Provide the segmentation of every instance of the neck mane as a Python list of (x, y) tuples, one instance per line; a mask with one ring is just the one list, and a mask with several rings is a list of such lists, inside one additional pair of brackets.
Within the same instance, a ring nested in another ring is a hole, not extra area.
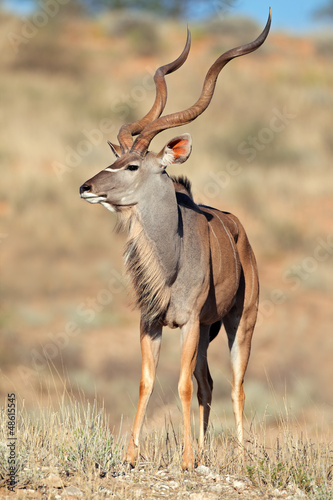
[(128, 226), (128, 238), (124, 254), (124, 258), (126, 270), (130, 277), (136, 296), (136, 303), (141, 311), (142, 317), (146, 324), (150, 325), (164, 317), (166, 311), (170, 301), (170, 287), (167, 282), (167, 275), (157, 254), (154, 242), (150, 240), (144, 229), (140, 215), (134, 207), (130, 214), (126, 214), (120, 224)]
[[(166, 176), (164, 180), (168, 183), (163, 196), (161, 190), (152, 191), (146, 205), (143, 201), (140, 210), (137, 205), (120, 213), (121, 217), (119, 223), (120, 228), (128, 227), (128, 237), (124, 255), (126, 270), (131, 279), (136, 297), (136, 303), (141, 311), (142, 319), (149, 325), (163, 320), (170, 302), (171, 286), (175, 280), (179, 269), (182, 234), (182, 224), (179, 218), (179, 209), (176, 199), (176, 192), (182, 192), (191, 197), (190, 183), (184, 178), (174, 178), (170, 179)], [(153, 213), (150, 205), (160, 207), (157, 211)]]

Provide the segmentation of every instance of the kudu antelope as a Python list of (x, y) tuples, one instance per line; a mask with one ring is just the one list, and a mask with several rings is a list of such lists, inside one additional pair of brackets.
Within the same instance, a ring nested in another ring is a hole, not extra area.
[(243, 227), (234, 215), (208, 206), (197, 205), (193, 200), (189, 181), (183, 177), (171, 178), (166, 171), (168, 165), (184, 163), (190, 155), (192, 142), (189, 133), (171, 139), (158, 154), (148, 150), (150, 142), (161, 131), (189, 123), (200, 115), (208, 106), (212, 98), (217, 78), (223, 67), (234, 58), (252, 52), (262, 45), (269, 33), (271, 17), (270, 12), (265, 29), (255, 41), (228, 51), (219, 57), (210, 68), (205, 78), (201, 95), (196, 103), (184, 111), (162, 116), (167, 97), (165, 76), (181, 67), (189, 54), (190, 36), (189, 30), (185, 47), (181, 55), (173, 62), (158, 68), (154, 76), (156, 95), (152, 108), (141, 120), (121, 126), (118, 136), (119, 145), (109, 144), (116, 158), (113, 164), (85, 182), (80, 189), (81, 197), (92, 204), (99, 203), (111, 211), (119, 213), (122, 222), (128, 224), (128, 240), (125, 255), (125, 263), (132, 280), (141, 314), (140, 331), (142, 366), (138, 406), (133, 429), (125, 460), (134, 466), (138, 453), (139, 436), (149, 398), (153, 390), (161, 343), (162, 327), (180, 328), (182, 345), (180, 375), (178, 389), (182, 405), (184, 429), (183, 469), (194, 468), (194, 455), (191, 444), (190, 407), (193, 392), (192, 375), (197, 379), (200, 422), (199, 427), (199, 457), (203, 449), (205, 433), (208, 425), (213, 385), (207, 361), (207, 351), (209, 344), (217, 335), (223, 322), (227, 334), (232, 366), (232, 401), (239, 442), (243, 439), (243, 414), (244, 400), (243, 381), (249, 358), (252, 334), (256, 322), (259, 290), (257, 269), (254, 255)]

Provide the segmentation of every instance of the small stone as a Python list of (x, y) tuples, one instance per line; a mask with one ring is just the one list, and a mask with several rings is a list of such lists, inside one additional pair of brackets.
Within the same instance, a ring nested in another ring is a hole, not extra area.
[(211, 473), (210, 469), (207, 466), (201, 465), (199, 466), (194, 470), (199, 474), (202, 475), (207, 475)]
[(281, 490), (275, 489), (272, 491), (272, 495), (274, 495), (274, 497), (278, 498), (285, 497), (287, 496), (287, 492), (285, 490)]
[(156, 475), (161, 476), (165, 476), (167, 475), (167, 471), (168, 470), (165, 469), (157, 471)]
[(49, 487), (56, 488), (58, 489), (63, 487), (63, 483), (59, 475), (58, 474), (50, 473), (46, 479), (45, 480), (45, 485)]
[(215, 484), (209, 487), (210, 491), (218, 493), (221, 493), (223, 490), (223, 486), (220, 484)]
[(27, 497), (31, 496), (35, 496), (36, 495), (36, 491), (32, 489), (21, 489), (20, 492), (21, 493), (27, 496)]
[(82, 491), (78, 488), (74, 486), (70, 486), (65, 488), (62, 494), (62, 496), (83, 496), (83, 495)]
[(237, 490), (244, 490), (246, 488), (246, 484), (243, 482), (238, 480), (234, 480), (233, 483), (233, 487)]
[(192, 493), (189, 498), (192, 500), (218, 500), (219, 496), (213, 493), (204, 492), (200, 492), (202, 493)]
[(99, 489), (99, 493), (105, 495), (112, 495), (112, 491), (102, 486), (100, 486)]
[(52, 469), (48, 466), (43, 466), (39, 469), (44, 473), (50, 472), (50, 469)]
[(298, 499), (296, 500), (306, 498), (307, 495), (301, 490), (298, 488), (297, 487), (296, 493), (296, 497), (294, 498)]
[[(288, 494), (287, 500), (288, 499), (297, 500), (301, 500), (307, 498), (307, 496), (303, 491), (298, 488), (296, 488), (296, 492), (293, 485), (289, 485), (287, 488), (287, 490), (289, 490), (287, 494)], [(292, 492), (291, 494), (289, 493)]]
[(128, 478), (126, 476), (122, 475), (117, 475), (112, 477), (116, 478), (115, 479), (115, 480), (120, 482), (128, 480)]
[(132, 492), (133, 496), (137, 498), (142, 497), (144, 497), (144, 493), (142, 489), (138, 488), (139, 489), (136, 489)]

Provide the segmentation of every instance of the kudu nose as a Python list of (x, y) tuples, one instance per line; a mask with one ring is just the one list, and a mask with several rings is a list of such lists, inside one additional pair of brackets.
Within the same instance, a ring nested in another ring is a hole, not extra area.
[(91, 186), (87, 184), (83, 184), (80, 188), (80, 195), (81, 195), (85, 192), (90, 191), (91, 187)]

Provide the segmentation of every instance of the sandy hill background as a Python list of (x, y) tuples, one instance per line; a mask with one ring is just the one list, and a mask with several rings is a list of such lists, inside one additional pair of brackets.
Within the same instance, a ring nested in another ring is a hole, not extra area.
[[(154, 100), (152, 77), (157, 67), (176, 58), (185, 44), (186, 27), (171, 22), (111, 15), (98, 20), (53, 18), (36, 32), (17, 18), (1, 14), (0, 109), (0, 260), (1, 270), (0, 301), (0, 394), (4, 404), (7, 393), (16, 392), (18, 404), (32, 411), (46, 407), (56, 408), (65, 393), (106, 406), (112, 428), (126, 430), (131, 426), (136, 408), (141, 361), (138, 330), (139, 314), (134, 310), (121, 259), (125, 236), (113, 234), (115, 218), (101, 206), (90, 206), (78, 198), (79, 185), (114, 160), (105, 140), (115, 141), (120, 125), (143, 115)], [(236, 214), (244, 224), (258, 260), (261, 283), (261, 304), (245, 386), (247, 433), (254, 421), (264, 421), (273, 434), (277, 432), (280, 414), (287, 415), (308, 435), (332, 439), (333, 405), (332, 274), (333, 264), (333, 171), (332, 166), (333, 40), (326, 36), (303, 38), (272, 32), (263, 47), (254, 54), (235, 60), (221, 72), (211, 107), (191, 125), (158, 135), (151, 147), (158, 151), (170, 137), (186, 130), (192, 134), (194, 146), (191, 157), (185, 165), (169, 167), (170, 173), (187, 175), (192, 181), (195, 200)], [(207, 68), (222, 51), (254, 39), (263, 28), (243, 19), (223, 24), (217, 20), (192, 26), (192, 49), (186, 65), (167, 78), (169, 97), (166, 113), (190, 106), (198, 97)], [(156, 387), (148, 411), (147, 428), (160, 428), (169, 417), (177, 423), (181, 416), (177, 393), (179, 366), (179, 331), (165, 331)], [(225, 335), (223, 331), (210, 347), (210, 362), (214, 385), (212, 419), (217, 429), (234, 426), (230, 398), (230, 369)]]

